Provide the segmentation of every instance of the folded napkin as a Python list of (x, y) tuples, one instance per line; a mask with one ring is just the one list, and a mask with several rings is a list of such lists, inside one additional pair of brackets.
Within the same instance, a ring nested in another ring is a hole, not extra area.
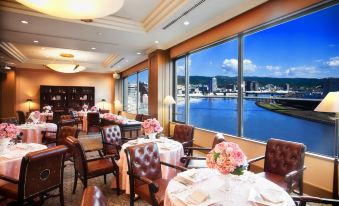
[(287, 204), (286, 200), (285, 199), (284, 191), (279, 190), (275, 189), (267, 188), (252, 188), (250, 192), (248, 200), (252, 202), (258, 203), (263, 205), (274, 206), (286, 206)]
[(204, 202), (208, 199), (209, 195), (205, 192), (202, 190), (198, 189), (194, 191), (187, 197), (187, 201), (194, 204), (200, 204)]

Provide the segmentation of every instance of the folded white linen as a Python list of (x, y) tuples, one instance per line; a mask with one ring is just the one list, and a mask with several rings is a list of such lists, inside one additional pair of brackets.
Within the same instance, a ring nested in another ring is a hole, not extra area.
[(264, 205), (271, 206), (285, 206), (287, 205), (286, 198), (284, 192), (276, 189), (266, 188), (259, 188), (253, 187), (255, 188), (252, 188), (249, 195), (248, 200), (252, 202), (257, 203)]

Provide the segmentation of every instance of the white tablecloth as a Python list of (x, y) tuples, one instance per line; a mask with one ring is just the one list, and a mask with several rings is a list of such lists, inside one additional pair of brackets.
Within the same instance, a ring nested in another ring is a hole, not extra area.
[(25, 125), (25, 124), (18, 126), (18, 129), (23, 133), (22, 140), (23, 142), (28, 143), (42, 143), (42, 136), (41, 132), (44, 131), (57, 131), (57, 125), (53, 123), (44, 123), (42, 124), (31, 124)]
[[(169, 163), (173, 165), (181, 165), (180, 160), (181, 157), (184, 156), (184, 152), (182, 144), (178, 142), (164, 138), (156, 140), (151, 140), (139, 138), (138, 140), (138, 144), (154, 141), (158, 144), (160, 156), (160, 160), (163, 162)], [(127, 174), (128, 168), (126, 156), (125, 152), (125, 148), (132, 145), (131, 143), (137, 142), (134, 140), (124, 144), (120, 152), (120, 158), (117, 163), (119, 167), (119, 171), (120, 177), (119, 176), (120, 185), (120, 189), (125, 190), (126, 194), (130, 194), (129, 180), (129, 176)], [(162, 173), (162, 178), (165, 179), (173, 177), (177, 174), (177, 170), (166, 166), (161, 166)], [(115, 178), (113, 176), (112, 181), (112, 187), (115, 188), (116, 186)]]
[[(9, 146), (7, 150), (3, 151), (5, 152), (0, 155), (0, 174), (1, 174), (17, 179), (19, 178), (20, 169), (21, 165), (22, 157), (26, 155), (27, 153), (44, 149), (48, 148), (44, 145), (32, 143), (27, 144), (25, 143), (20, 143), (20, 144)], [(5, 181), (0, 180), (0, 185), (2, 185), (6, 183)]]
[[(269, 189), (279, 193), (279, 194), (284, 201), (278, 204), (273, 203), (268, 205), (277, 206), (293, 206), (295, 205), (291, 197), (280, 187), (272, 182), (247, 171), (241, 176), (228, 176), (222, 175), (214, 170), (207, 168), (196, 170), (196, 178), (202, 180), (191, 184), (186, 185), (182, 184), (174, 178), (170, 182), (166, 190), (164, 202), (164, 206), (183, 206), (188, 205), (181, 202), (194, 191), (200, 190), (209, 195), (209, 198), (204, 202), (195, 206), (204, 206), (211, 205), (214, 203), (219, 203), (216, 205), (229, 206), (246, 206), (251, 205), (255, 206), (260, 205), (266, 205), (250, 201), (249, 199), (259, 200), (263, 201), (258, 191)], [(189, 170), (180, 175), (184, 175), (193, 172)], [(229, 178), (230, 182), (225, 178)]]

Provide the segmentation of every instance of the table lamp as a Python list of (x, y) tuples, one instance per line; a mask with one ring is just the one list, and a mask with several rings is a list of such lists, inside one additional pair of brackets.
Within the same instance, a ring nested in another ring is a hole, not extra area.
[(30, 105), (32, 101), (32, 99), (27, 99), (26, 102), (28, 102), (29, 109), (29, 113), (31, 110), (30, 109)]
[(175, 100), (174, 99), (171, 95), (167, 95), (164, 99), (164, 103), (165, 105), (169, 105), (176, 104)]
[(101, 100), (103, 109), (104, 109), (104, 104), (106, 101), (107, 100), (103, 99)]
[(326, 96), (315, 109), (314, 111), (321, 112), (331, 113), (335, 113), (335, 147), (334, 162), (333, 191), (332, 195), (334, 199), (338, 199), (338, 149), (339, 129), (339, 92), (329, 92)]

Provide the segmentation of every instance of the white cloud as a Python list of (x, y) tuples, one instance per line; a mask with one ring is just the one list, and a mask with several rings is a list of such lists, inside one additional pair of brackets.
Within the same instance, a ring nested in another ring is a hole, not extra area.
[(314, 74), (318, 73), (318, 69), (317, 71), (316, 67), (310, 66), (301, 66), (297, 67), (293, 67), (289, 68), (285, 71), (286, 76), (289, 77), (310, 77), (314, 76)]
[(177, 69), (176, 73), (182, 75), (184, 75), (185, 72), (184, 71), (185, 67), (182, 65), (178, 66), (175, 68)]
[(329, 59), (330, 60), (326, 62), (327, 65), (331, 67), (339, 67), (339, 56), (335, 56), (337, 57), (333, 57)]
[[(234, 72), (236, 72), (238, 69), (238, 60), (233, 58), (231, 59), (225, 59), (222, 65), (224, 71), (228, 71), (230, 70)], [(252, 61), (248, 59), (244, 59), (243, 61), (244, 71), (247, 72), (253, 72), (255, 71), (257, 67), (256, 65), (252, 63)]]
[(282, 68), (279, 66), (274, 66), (269, 65), (265, 66), (266, 69), (270, 71), (278, 71)]

